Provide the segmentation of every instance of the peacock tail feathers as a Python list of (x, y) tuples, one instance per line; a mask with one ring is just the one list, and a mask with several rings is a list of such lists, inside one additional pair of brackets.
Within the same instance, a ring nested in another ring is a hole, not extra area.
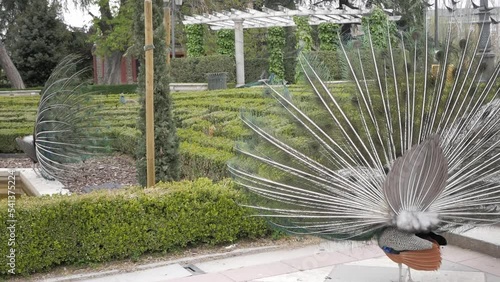
[(279, 124), (271, 117), (242, 113), (242, 122), (255, 133), (253, 137), (239, 143), (235, 149), (239, 156), (227, 165), (236, 182), (252, 192), (252, 208), (278, 226), (291, 232), (345, 239), (367, 239), (391, 226), (409, 232), (441, 231), (500, 222), (500, 120), (499, 79), (500, 65), (488, 59), (488, 49), (482, 47), (486, 33), (484, 24), (474, 21), (475, 14), (469, 10), (451, 9), (440, 46), (434, 47), (427, 29), (403, 31), (392, 29), (389, 23), (382, 37), (378, 33), (377, 46), (368, 29), (362, 38), (340, 43), (339, 51), (349, 82), (340, 85), (329, 81), (331, 75), (314, 55), (303, 53), (299, 55), (300, 76), (310, 87), (309, 93), (294, 93), (285, 86), (268, 85), (267, 94), (274, 97), (279, 110), (272, 108), (273, 116), (288, 116), (288, 125)]
[(42, 176), (51, 179), (69, 179), (74, 165), (94, 155), (110, 151), (110, 139), (105, 135), (106, 129), (99, 113), (101, 105), (94, 101), (95, 93), (89, 90), (87, 79), (89, 69), (78, 69), (77, 65), (82, 60), (79, 56), (71, 55), (64, 58), (56, 67), (42, 90), (36, 118), (33, 141), (36, 153), (36, 159)]

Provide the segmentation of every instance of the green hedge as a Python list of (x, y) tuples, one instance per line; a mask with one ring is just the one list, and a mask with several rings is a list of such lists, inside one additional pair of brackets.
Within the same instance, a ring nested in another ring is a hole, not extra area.
[[(289, 130), (286, 128), (280, 129), (284, 124), (288, 124), (288, 120), (276, 109), (274, 100), (263, 96), (263, 88), (248, 88), (246, 89), (231, 89), (212, 91), (177, 93), (172, 94), (174, 105), (174, 113), (178, 134), (181, 142), (180, 151), (182, 164), (181, 173), (183, 178), (190, 179), (195, 179), (199, 177), (209, 177), (215, 180), (220, 180), (228, 176), (225, 163), (234, 156), (233, 148), (235, 141), (249, 138), (252, 134), (250, 130), (244, 126), (239, 117), (241, 109), (245, 108), (256, 116), (267, 116), (269, 122), (276, 125), (276, 130)], [(104, 106), (101, 111), (104, 125), (109, 125), (107, 132), (111, 139), (111, 147), (115, 150), (135, 157), (138, 133), (136, 122), (138, 107), (136, 103), (120, 104), (118, 94), (96, 95), (95, 100)], [(6, 153), (19, 152), (14, 141), (15, 137), (27, 135), (32, 133), (37, 101), (40, 97), (12, 97), (6, 98), (0, 97), (0, 103), (8, 104), (10, 107), (0, 109), (0, 151)], [(291, 86), (291, 91), (295, 99), (305, 99), (304, 88)], [(128, 100), (136, 99), (136, 95), (125, 95)], [(17, 127), (11, 130), (13, 124)]]
[[(269, 229), (264, 221), (258, 218), (248, 216), (250, 211), (237, 204), (245, 201), (245, 196), (233, 187), (231, 182), (226, 180), (215, 184), (207, 178), (189, 182), (160, 183), (156, 187), (147, 189), (135, 188), (110, 191), (103, 191), (82, 195), (45, 197), (38, 198), (30, 197), (18, 199), (15, 206), (15, 216), (16, 220), (15, 233), (16, 274), (26, 274), (47, 270), (57, 265), (76, 264), (83, 264), (135, 257), (148, 252), (167, 252), (188, 246), (207, 244), (213, 245), (232, 242), (240, 238), (256, 238), (268, 234)], [(5, 220), (0, 220), (0, 257), (5, 259), (9, 252), (10, 247), (5, 243), (10, 235)], [(7, 218), (7, 201), (0, 200), (0, 218)], [(0, 274), (6, 275), (9, 268), (5, 262), (0, 267)]]
[[(210, 137), (201, 132), (188, 129), (179, 128), (178, 132), (180, 139), (185, 141), (181, 142), (179, 150), (181, 159), (181, 178), (193, 180), (202, 177), (207, 177), (214, 180), (221, 180), (229, 176), (226, 166), (226, 162), (234, 156), (232, 151), (234, 146), (234, 141), (230, 139), (219, 137)], [(114, 130), (111, 134), (112, 138), (112, 146), (115, 150), (128, 155), (135, 155), (137, 140), (140, 134), (138, 130), (129, 128), (124, 128), (120, 130)]]
[(137, 84), (123, 84), (119, 85), (93, 85), (89, 86), (91, 90), (101, 94), (112, 94), (123, 93), (128, 94), (137, 92)]
[(316, 56), (318, 60), (322, 61), (324, 66), (328, 69), (331, 76), (331, 79), (338, 80), (345, 79), (344, 75), (345, 71), (343, 68), (341, 61), (339, 59), (339, 52), (335, 51), (314, 51), (316, 52), (311, 52), (310, 51), (311, 55)]
[(17, 147), (17, 143), (15, 142), (15, 138), (28, 135), (31, 135), (32, 133), (33, 128), (28, 127), (24, 127), (22, 128), (4, 129), (0, 129), (0, 153), (7, 153), (20, 152), (19, 148)]
[(110, 134), (112, 142), (111, 147), (116, 151), (126, 154), (130, 156), (136, 156), (136, 148), (138, 143), (138, 139), (140, 135), (140, 131), (134, 128), (126, 127), (122, 127), (120, 128), (116, 128), (112, 129)]
[(182, 166), (181, 167), (181, 178), (190, 179), (196, 179), (200, 177), (209, 177), (209, 178), (217, 181), (230, 176), (227, 170), (226, 162), (234, 156), (234, 153), (214, 148), (206, 147), (194, 142), (181, 142), (180, 147), (180, 153)]
[(256, 58), (252, 59), (245, 59), (245, 82), (248, 83), (254, 82), (259, 80), (260, 79), (262, 74), (265, 73), (265, 78), (269, 77), (270, 74), (268, 72), (269, 66), (269, 62), (267, 58)]
[[(211, 55), (211, 56), (188, 58), (174, 58), (171, 62), (173, 82), (182, 83), (187, 83), (191, 82), (196, 83), (207, 83), (206, 73), (227, 72), (228, 74), (227, 82), (231, 83), (235, 83), (236, 69), (234, 56), (226, 55)], [(252, 59), (245, 59), (245, 80), (247, 83), (256, 81), (260, 79), (263, 72), (269, 70), (269, 63), (267, 58), (256, 58)]]
[(171, 66), (172, 82), (183, 83), (189, 82), (198, 83), (207, 83), (206, 73), (226, 72), (228, 73), (227, 82), (235, 82), (235, 61), (234, 57), (225, 55), (213, 55), (209, 56), (188, 58), (176, 58), (171, 60)]

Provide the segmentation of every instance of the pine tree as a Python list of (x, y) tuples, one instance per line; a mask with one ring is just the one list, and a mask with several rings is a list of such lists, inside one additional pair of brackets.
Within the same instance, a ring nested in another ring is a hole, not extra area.
[(67, 42), (71, 40), (71, 32), (67, 30), (65, 25), (59, 17), (60, 6), (56, 3), (51, 4), (46, 0), (37, 0), (31, 2), (22, 12), (17, 15), (15, 20), (9, 27), (6, 40), (7, 49), (11, 52), (11, 58), (18, 70), (27, 86), (38, 86), (43, 85), (56, 65), (67, 53)]
[[(165, 49), (163, 18), (162, 0), (153, 0), (153, 22), (154, 36), (153, 43), (155, 47), (154, 52), (154, 112), (155, 134), (155, 167), (156, 181), (170, 181), (179, 179), (180, 170), (179, 149), (179, 140), (176, 133), (176, 129), (173, 118), (172, 107), (172, 101), (169, 89), (169, 78), (167, 70), (166, 59), (167, 54)], [(140, 67), (138, 81), (138, 93), (140, 97), (141, 108), (139, 114), (140, 116), (138, 126), (142, 134), (137, 149), (137, 170), (139, 183), (144, 186), (146, 183), (146, 151), (145, 128), (145, 60), (144, 52), (139, 52)], [(134, 23), (134, 30), (136, 42), (136, 46), (144, 46), (144, 1), (137, 1), (136, 5)]]

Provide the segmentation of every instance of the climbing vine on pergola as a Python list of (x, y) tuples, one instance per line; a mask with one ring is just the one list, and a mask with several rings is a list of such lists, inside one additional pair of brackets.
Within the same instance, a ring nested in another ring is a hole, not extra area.
[[(212, 14), (185, 16), (183, 21), (184, 25), (207, 24), (212, 30), (230, 29), (234, 29), (235, 54), (236, 64), (236, 79), (237, 85), (241, 85), (245, 84), (244, 65), (243, 30), (250, 28), (263, 28), (278, 27), (295, 26), (294, 17), (306, 17), (310, 25), (318, 25), (322, 23), (351, 24), (361, 24), (361, 18), (372, 13), (372, 8), (368, 9), (363, 7), (359, 9), (349, 9), (351, 8), (337, 9), (337, 5), (332, 5), (332, 2), (323, 2), (318, 5), (306, 5), (294, 10), (281, 7), (277, 10), (273, 10), (265, 7), (260, 11), (253, 9), (247, 9), (244, 11), (232, 9), (229, 11), (217, 12)], [(399, 20), (400, 16), (393, 15), (392, 9), (383, 9), (391, 21)]]

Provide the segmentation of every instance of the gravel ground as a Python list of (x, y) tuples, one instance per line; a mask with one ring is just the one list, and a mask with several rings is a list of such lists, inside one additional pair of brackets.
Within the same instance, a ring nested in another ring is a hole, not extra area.
[[(74, 175), (70, 180), (61, 181), (65, 187), (72, 193), (82, 194), (98, 189), (114, 189), (137, 184), (135, 163), (134, 159), (125, 155), (117, 154), (110, 156), (98, 157), (87, 160), (75, 167), (71, 174)], [(7, 168), (31, 168), (32, 164), (30, 160), (24, 157), (14, 158), (0, 158), (0, 167)]]

